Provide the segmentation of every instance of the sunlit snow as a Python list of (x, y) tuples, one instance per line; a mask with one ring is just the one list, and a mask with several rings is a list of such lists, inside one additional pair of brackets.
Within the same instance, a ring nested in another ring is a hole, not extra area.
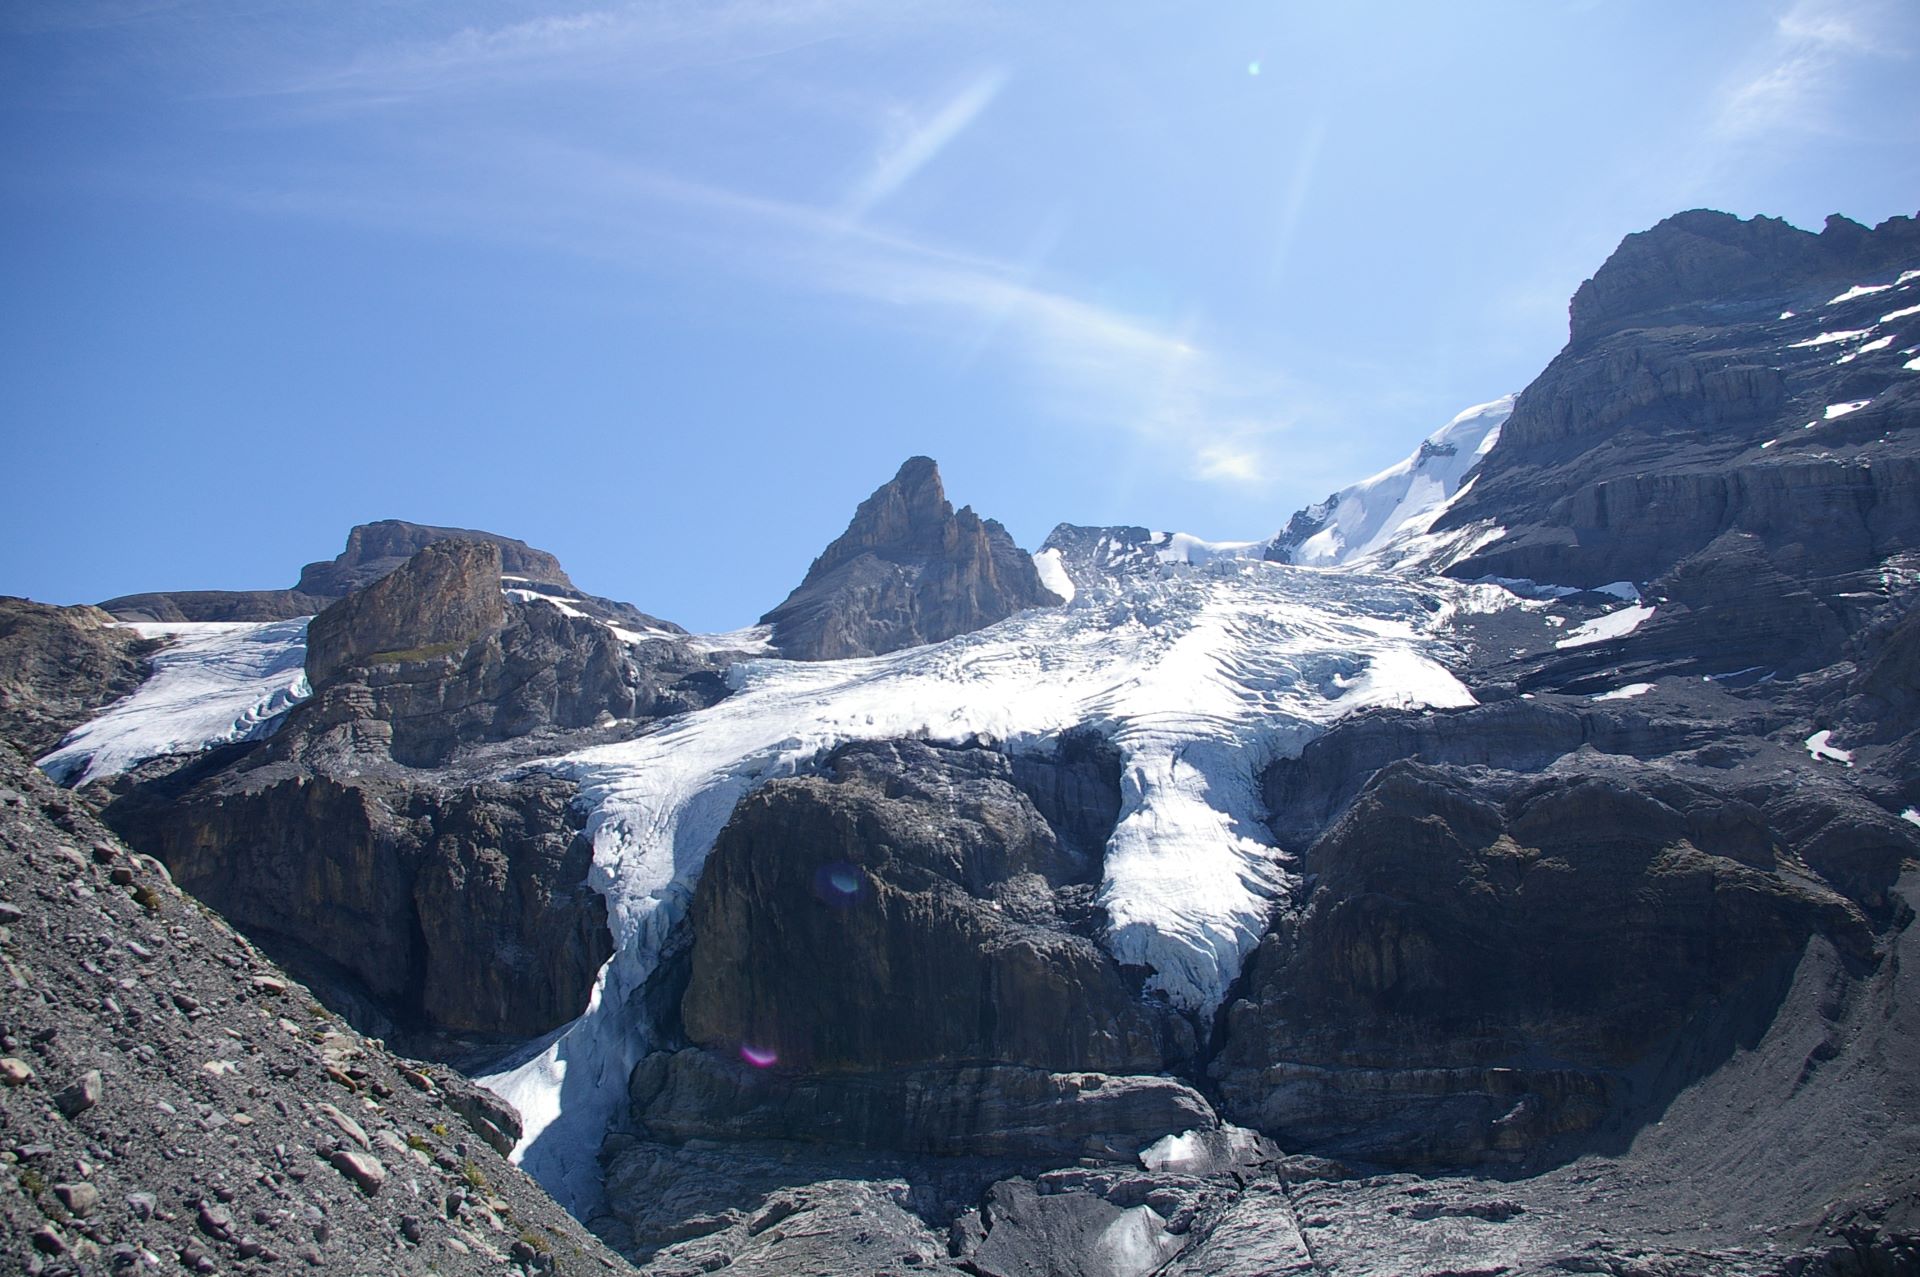
[(1832, 420), (1854, 412), (1868, 405), (1871, 400), (1861, 400), (1829, 405), (1824, 409), (1824, 420)]
[(140, 687), (70, 734), (59, 747), (38, 761), (41, 768), (63, 784), (83, 784), (117, 775), (152, 757), (185, 753), (271, 734), (287, 709), (310, 694), (304, 670), (306, 618), (269, 622), (142, 623), (131, 626), (145, 638), (166, 638), (170, 643), (151, 658), (152, 674)]
[(1830, 306), (1851, 301), (1860, 297), (1876, 294), (1890, 289), (1895, 286), (1889, 283), (1879, 285), (1856, 285), (1829, 300), (1826, 305)]
[(1813, 759), (1839, 762), (1848, 767), (1853, 767), (1853, 758), (1852, 751), (1839, 748), (1829, 744), (1834, 733), (1830, 730), (1824, 729), (1811, 734), (1804, 743)]
[(1575, 629), (1565, 638), (1557, 641), (1555, 646), (1561, 649), (1576, 648), (1623, 637), (1631, 633), (1654, 614), (1655, 608), (1650, 605), (1636, 605), (1627, 607), (1586, 622)]
[(1625, 685), (1619, 688), (1592, 696), (1591, 700), (1598, 702), (1631, 699), (1645, 694), (1653, 689), (1655, 684), (1646, 682), (1638, 682)]
[(1424, 536), (1462, 490), (1462, 480), (1497, 442), (1501, 427), (1512, 413), (1516, 396), (1508, 395), (1463, 411), (1427, 439), (1413, 456), (1333, 495), (1328, 505), (1325, 526), (1293, 550), (1292, 562), (1312, 566), (1349, 565), (1387, 550), (1393, 542)]
[(1033, 555), (1033, 560), (1042, 585), (1047, 589), (1064, 600), (1071, 602), (1076, 593), (1076, 587), (1063, 565), (1059, 549), (1047, 549)]
[(1855, 340), (1866, 337), (1872, 332), (1871, 328), (1855, 330), (1840, 330), (1820, 333), (1816, 337), (1790, 344), (1789, 349), (1824, 346), (1838, 342)]
[(754, 661), (734, 666), (731, 698), (638, 738), (538, 764), (578, 781), (596, 857), (590, 881), (606, 898), (616, 947), (585, 1013), (529, 1061), (485, 1080), (523, 1113), (522, 1164), (564, 1201), (583, 1203), (597, 1190), (596, 1148), (633, 1065), (647, 1046), (629, 1003), (653, 967), (666, 932), (686, 911), (703, 860), (740, 797), (842, 741), (916, 736), (954, 742), (984, 736), (1015, 750), (1044, 748), (1062, 732), (1085, 725), (1108, 736), (1123, 754), (1121, 818), (1106, 851), (1100, 897), (1111, 922), (1105, 943), (1119, 960), (1153, 967), (1152, 988), (1203, 1015), (1215, 1009), (1297, 874), (1296, 851), (1271, 845), (1257, 779), (1270, 760), (1295, 753), (1330, 722), (1362, 707), (1471, 705), (1471, 693), (1439, 663), (1432, 626), (1453, 607), (1484, 610), (1512, 597), (1496, 589), (1234, 561), (1082, 584), (1071, 606), (1028, 611), (981, 632), (885, 656), (821, 663)]
[(1888, 323), (1900, 319), (1920, 314), (1920, 304), (1890, 312), (1881, 316), (1879, 322)]

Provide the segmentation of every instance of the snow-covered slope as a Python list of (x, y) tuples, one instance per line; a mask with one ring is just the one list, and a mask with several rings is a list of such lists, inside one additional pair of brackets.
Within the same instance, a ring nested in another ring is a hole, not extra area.
[(523, 1164), (564, 1201), (579, 1205), (596, 1190), (595, 1150), (633, 1064), (648, 1047), (628, 1003), (653, 968), (668, 930), (686, 912), (703, 861), (736, 802), (756, 785), (846, 740), (922, 736), (949, 741), (984, 735), (1014, 749), (1041, 748), (1057, 734), (1085, 724), (1111, 737), (1124, 755), (1122, 814), (1106, 853), (1101, 899), (1112, 921), (1106, 944), (1119, 960), (1153, 967), (1152, 984), (1179, 1004), (1207, 1014), (1218, 1005), (1295, 873), (1294, 851), (1272, 846), (1255, 778), (1274, 757), (1294, 753), (1335, 718), (1369, 705), (1450, 706), (1471, 703), (1469, 692), (1436, 660), (1433, 617), (1505, 595), (1470, 587), (1230, 560), (1098, 579), (1081, 572), (1069, 607), (1029, 611), (975, 634), (879, 657), (835, 662), (753, 661), (734, 666), (732, 698), (639, 738), (540, 764), (579, 781), (596, 852), (592, 883), (606, 895), (616, 949), (585, 1014), (522, 1065), (485, 1080), (519, 1107), (527, 1126)]
[(116, 775), (151, 757), (195, 752), (221, 744), (265, 736), (275, 730), (286, 711), (310, 693), (304, 669), (307, 617), (284, 621), (143, 623), (132, 626), (143, 637), (171, 640), (152, 659), (153, 673), (138, 689), (74, 731), (38, 765), (62, 784), (82, 784)]
[(1389, 553), (1396, 545), (1424, 536), (1437, 518), (1461, 492), (1463, 478), (1497, 442), (1501, 427), (1513, 410), (1515, 396), (1509, 395), (1467, 409), (1426, 439), (1412, 456), (1296, 514), (1285, 531), (1275, 538), (1267, 557), (1304, 566), (1347, 566), (1403, 557)]

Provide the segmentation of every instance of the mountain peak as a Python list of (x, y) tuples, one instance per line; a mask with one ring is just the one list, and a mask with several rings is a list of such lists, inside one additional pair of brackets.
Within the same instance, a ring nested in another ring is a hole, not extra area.
[(1839, 215), (1829, 216), (1821, 233), (1801, 230), (1778, 218), (1757, 216), (1747, 220), (1716, 210), (1693, 209), (1667, 217), (1649, 229), (1629, 235), (1573, 297), (1570, 309), (1570, 345), (1578, 346), (1625, 328), (1725, 321), (1729, 306), (1751, 301), (1770, 304), (1799, 287), (1898, 265), (1920, 254), (1920, 221), (1898, 216), (1870, 229)]
[(1027, 607), (1057, 605), (1061, 600), (1043, 587), (1032, 562), (997, 521), (982, 518), (967, 506), (956, 512), (946, 496), (937, 465), (930, 457), (912, 456), (858, 507), (845, 532), (816, 557), (800, 587), (761, 621), (774, 626), (773, 645), (795, 659), (825, 659), (876, 654), (946, 638), (991, 624)]

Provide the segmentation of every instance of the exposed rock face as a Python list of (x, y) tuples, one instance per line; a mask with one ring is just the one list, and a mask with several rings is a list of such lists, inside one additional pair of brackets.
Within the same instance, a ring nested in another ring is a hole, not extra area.
[(815, 560), (801, 585), (761, 622), (773, 626), (772, 643), (790, 658), (817, 660), (877, 654), (978, 630), (1028, 607), (1059, 605), (1061, 600), (1042, 586), (1034, 566), (997, 521), (980, 519), (969, 507), (955, 512), (946, 498), (935, 462), (915, 456), (859, 507), (847, 530)]
[(121, 596), (103, 601), (98, 607), (120, 620), (162, 622), (216, 621), (262, 621), (288, 619), (316, 614), (334, 600), (330, 597), (310, 595), (294, 590), (248, 590), (240, 591), (192, 591), (150, 592)]
[(335, 775), (280, 764), (206, 781), (182, 794), (134, 792), (113, 807), (112, 820), (169, 867), (176, 880), (330, 995), (329, 1000), (381, 1034), (441, 1034), (490, 1038), (533, 1037), (577, 1015), (610, 948), (603, 901), (584, 883), (592, 854), (570, 814), (572, 786), (549, 778), (439, 786)]
[(11, 740), (35, 758), (54, 748), (69, 731), (89, 719), (100, 708), (135, 689), (146, 675), (144, 657), (158, 645), (112, 623), (112, 617), (93, 607), (58, 607), (10, 597), (0, 597), (0, 738)]
[(393, 662), (405, 652), (421, 660), (462, 647), (501, 628), (506, 618), (500, 583), (502, 563), (498, 546), (487, 542), (453, 540), (430, 544), (389, 573), (316, 616), (307, 631), (307, 668), (310, 681), (318, 688), (348, 667)]
[(1172, 1077), (1057, 1072), (1009, 1065), (949, 1066), (885, 1071), (800, 1073), (762, 1070), (733, 1056), (692, 1048), (649, 1056), (633, 1074), (630, 1090), (635, 1125), (649, 1138), (676, 1144), (692, 1139), (783, 1140), (829, 1143), (908, 1154), (1016, 1159), (1130, 1158), (1142, 1144), (1161, 1134), (1215, 1127), (1214, 1111), (1196, 1089)]
[(99, 606), (121, 620), (165, 622), (200, 621), (268, 621), (318, 614), (329, 605), (376, 582), (428, 546), (456, 541), (491, 545), (497, 549), (503, 571), (530, 589), (580, 599), (611, 613), (625, 613), (628, 622), (678, 630), (622, 604), (579, 594), (554, 556), (515, 539), (479, 530), (418, 525), (398, 520), (385, 520), (351, 528), (345, 550), (333, 560), (307, 564), (292, 590), (184, 591), (145, 592), (106, 600)]
[(634, 720), (706, 705), (726, 693), (710, 663), (667, 634), (629, 646), (601, 621), (567, 613), (543, 596), (504, 598), (496, 542), (437, 540), (314, 619), (308, 629), (308, 672), (315, 691), (273, 738), (190, 763), (157, 762), (120, 781), (108, 818), (131, 842), (168, 864), (176, 878), (273, 951), (372, 1032), (405, 1035), (419, 1050), (459, 1050), (461, 1041), (532, 1037), (578, 1015), (610, 948), (604, 904), (585, 881), (592, 856), (571, 810), (574, 786), (541, 774), (481, 782), (441, 770), (469, 751), (570, 730), (631, 731)]
[(633, 1075), (634, 1122), (650, 1138), (677, 1141), (698, 1137), (804, 1139), (899, 1151), (996, 1156), (1128, 1155), (1143, 1142), (1171, 1130), (1213, 1125), (1210, 1107), (1191, 1087), (1157, 1075), (1194, 1054), (1193, 1029), (1169, 1008), (1140, 999), (1136, 983), (1091, 938), (1100, 921), (1091, 899), (1099, 857), (1119, 811), (1117, 759), (1109, 747), (1074, 738), (1052, 757), (1014, 760), (986, 748), (899, 742), (847, 746), (824, 759), (820, 775), (772, 782), (740, 804), (706, 864), (689, 919), (692, 941), (679, 1019), (691, 1049), (647, 1057)]
[(1814, 236), (1778, 219), (1759, 216), (1745, 222), (1723, 213), (1701, 209), (1673, 215), (1647, 231), (1629, 235), (1601, 268), (1576, 291), (1570, 307), (1572, 344), (1584, 344), (1629, 326), (1646, 328), (1722, 322), (1728, 304), (1812, 288), (1817, 292), (1835, 277), (1864, 277), (1903, 268), (1920, 259), (1920, 222), (1899, 216), (1872, 230), (1838, 215), (1829, 217), (1822, 233)]
[(523, 601), (503, 598), (496, 546), (483, 542), (448, 541), (432, 544), (394, 571), (316, 617), (308, 629), (308, 671), (314, 694), (271, 745), (275, 755), (316, 761), (385, 756), (412, 768), (444, 765), (464, 746), (643, 717), (656, 717), (712, 703), (726, 691), (712, 664), (667, 635), (630, 649), (605, 623), (568, 613), (537, 594)]
[(1749, 737), (1744, 765), (1726, 720), (1510, 701), (1442, 716), (1372, 715), (1338, 727), (1266, 775), (1278, 835), (1296, 845), (1330, 824), (1305, 858), (1314, 883), (1301, 916), (1264, 940), (1211, 1067), (1232, 1120), (1258, 1126), (1291, 1147), (1416, 1166), (1534, 1160), (1567, 1135), (1643, 1121), (1648, 1106), (1692, 1076), (1652, 1080), (1663, 1068), (1685, 1074), (1709, 1014), (1763, 1026), (1771, 1020), (1781, 977), (1816, 938), (1863, 972), (1875, 964), (1880, 929), (1905, 923), (1890, 892), (1902, 864), (1920, 853), (1918, 833), (1854, 790)]
[[(1795, 604), (1794, 635), (1780, 637), (1766, 657), (1809, 668), (1835, 659), (1838, 637), (1858, 621), (1842, 612), (1872, 581), (1857, 578), (1891, 555), (1920, 549), (1920, 504), (1909, 499), (1920, 473), (1920, 384), (1900, 367), (1912, 320), (1882, 319), (1917, 300), (1913, 286), (1894, 284), (1902, 269), (1920, 266), (1920, 224), (1898, 217), (1871, 231), (1837, 218), (1817, 237), (1773, 221), (1693, 211), (1628, 239), (1575, 297), (1570, 344), (1523, 394), (1469, 491), (1434, 525), (1437, 531), (1498, 524), (1506, 533), (1447, 570), (1449, 575), (1521, 577), (1582, 587), (1622, 580), (1649, 583), (1708, 619), (1756, 591), (1745, 577), (1755, 563), (1812, 597)], [(1765, 641), (1768, 629), (1729, 614), (1716, 628)]]
[(555, 557), (516, 539), (478, 530), (418, 525), (399, 520), (384, 520), (352, 528), (344, 551), (332, 560), (306, 565), (294, 590), (309, 595), (339, 598), (365, 588), (429, 546), (450, 541), (488, 544), (496, 547), (504, 574), (571, 589), (573, 585)]
[(401, 1272), (598, 1274), (628, 1269), (492, 1146), (491, 1136), (519, 1126), (510, 1109), (445, 1068), (405, 1061), (317, 1008), (313, 995), (172, 882), (156, 861), (128, 851), (91, 814), (84, 799), (59, 789), (0, 742), (0, 944), (9, 984), (0, 1019), (0, 1124), (8, 1151), (0, 1180), (0, 1270), (21, 1273), (304, 1270), (363, 1276)]

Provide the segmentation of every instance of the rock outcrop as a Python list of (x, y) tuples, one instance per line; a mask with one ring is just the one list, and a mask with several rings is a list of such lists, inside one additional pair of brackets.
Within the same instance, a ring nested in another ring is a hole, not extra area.
[(12, 741), (35, 758), (54, 748), (70, 730), (91, 718), (96, 711), (136, 688), (146, 675), (145, 657), (158, 645), (114, 624), (111, 616), (93, 607), (59, 607), (11, 597), (0, 597), (0, 738)]
[(318, 688), (349, 667), (427, 659), (463, 647), (502, 628), (507, 617), (500, 585), (502, 562), (498, 547), (492, 543), (454, 540), (430, 544), (395, 568), (316, 616), (307, 631), (307, 667), (310, 682)]
[(572, 785), (536, 775), (512, 782), (425, 783), (304, 768), (282, 762), (205, 780), (181, 794), (166, 783), (128, 790), (109, 813), (137, 846), (167, 865), (177, 883), (213, 907), (369, 1030), (431, 1051), (442, 1037), (453, 1043), (522, 1039), (547, 1031), (578, 1014), (611, 948), (603, 901), (585, 882), (592, 854), (571, 811)]
[(294, 590), (312, 596), (339, 598), (366, 588), (430, 546), (451, 541), (488, 544), (496, 548), (503, 573), (531, 582), (553, 585), (572, 590), (572, 583), (555, 556), (513, 538), (478, 530), (420, 525), (398, 520), (384, 520), (351, 528), (345, 549), (332, 560), (308, 564), (302, 571)]
[(1061, 600), (1042, 586), (1032, 562), (997, 521), (979, 518), (968, 506), (956, 512), (946, 498), (936, 464), (926, 457), (914, 457), (860, 505), (847, 530), (814, 561), (800, 587), (761, 620), (773, 627), (772, 642), (783, 654), (796, 659), (821, 660), (883, 653), (978, 630), (1028, 607), (1059, 605)]
[(641, 720), (709, 704), (727, 691), (710, 662), (667, 633), (629, 643), (606, 622), (567, 611), (543, 594), (503, 595), (501, 550), (495, 541), (438, 540), (323, 612), (308, 627), (307, 669), (314, 693), (271, 738), (195, 760), (158, 760), (116, 782), (107, 818), (131, 843), (167, 864), (181, 884), (214, 906), (370, 1031), (401, 1038), (420, 1051), (457, 1054), (475, 1044), (533, 1037), (578, 1015), (610, 950), (604, 903), (585, 882), (592, 857), (572, 809), (574, 786), (542, 773), (485, 781), (445, 769), (476, 749), (525, 750), (558, 732), (632, 732)]
[(1190, 1086), (1158, 1075), (1193, 1058), (1194, 1029), (1169, 1007), (1140, 998), (1138, 983), (1094, 942), (1102, 918), (1091, 900), (1101, 852), (1119, 809), (1117, 758), (1110, 748), (1076, 737), (1050, 757), (1012, 759), (992, 749), (895, 742), (847, 746), (822, 759), (819, 774), (772, 782), (739, 805), (706, 864), (688, 921), (692, 939), (676, 1029), (689, 1048), (644, 1059), (632, 1081), (635, 1129), (655, 1140), (713, 1137), (829, 1141), (863, 1148), (1005, 1157), (1123, 1155), (1166, 1132), (1213, 1124), (1210, 1107)]
[(132, 594), (103, 601), (99, 606), (120, 620), (163, 622), (233, 621), (269, 621), (312, 615), (383, 578), (427, 547), (452, 542), (478, 543), (496, 548), (502, 573), (529, 593), (544, 593), (583, 604), (590, 611), (636, 629), (660, 629), (678, 633), (680, 628), (641, 613), (630, 605), (579, 593), (555, 557), (516, 539), (480, 530), (419, 525), (399, 520), (384, 520), (351, 528), (344, 551), (333, 559), (307, 564), (293, 589), (167, 591)]
[[(1817, 236), (1774, 221), (1698, 211), (1677, 216), (1627, 240), (1574, 298), (1570, 344), (1524, 392), (1470, 487), (1435, 524), (1435, 532), (1496, 526), (1502, 533), (1447, 570), (1467, 580), (1489, 575), (1590, 587), (1621, 579), (1646, 585), (1697, 613), (1696, 635), (1739, 634), (1767, 660), (1809, 669), (1833, 661), (1882, 560), (1920, 550), (1920, 506), (1909, 498), (1920, 478), (1920, 382), (1900, 366), (1920, 327), (1907, 314), (1919, 294), (1901, 272), (1920, 266), (1920, 223), (1898, 217), (1872, 230), (1836, 218)], [(1730, 612), (1762, 592), (1797, 596), (1789, 634)], [(1755, 567), (1778, 580), (1754, 582)]]

